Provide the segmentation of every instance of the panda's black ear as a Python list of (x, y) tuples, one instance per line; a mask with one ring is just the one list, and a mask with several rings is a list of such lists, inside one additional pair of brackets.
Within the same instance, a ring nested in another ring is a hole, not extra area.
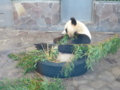
[(73, 17), (71, 18), (70, 19), (72, 24), (74, 25), (78, 24), (77, 23), (74, 17)]

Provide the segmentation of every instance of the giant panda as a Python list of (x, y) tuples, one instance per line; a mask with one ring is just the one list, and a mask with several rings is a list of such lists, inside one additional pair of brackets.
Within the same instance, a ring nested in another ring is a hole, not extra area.
[(71, 44), (90, 44), (91, 40), (91, 35), (88, 29), (85, 25), (86, 24), (81, 23), (83, 22), (78, 21), (74, 18), (72, 18), (65, 24), (64, 29), (62, 33), (63, 36), (59, 37), (54, 39), (54, 43), (55, 43), (61, 39), (62, 39), (64, 35), (68, 35), (70, 39), (71, 38), (74, 38), (75, 35), (78, 37), (76, 38), (66, 45), (58, 45), (58, 48), (59, 54), (56, 60), (60, 62), (70, 62), (71, 60), (74, 56), (73, 51), (72, 52), (73, 45), (68, 45)]
[[(72, 17), (73, 18), (69, 18), (71, 19), (65, 24), (64, 29), (62, 33), (63, 36), (56, 38), (54, 40), (55, 44), (58, 40), (59, 42), (59, 39), (62, 39), (64, 35), (68, 35), (70, 39), (71, 38), (74, 38), (72, 41), (65, 45), (59, 45), (58, 47), (59, 55), (57, 59), (58, 61), (63, 62), (67, 62), (71, 61), (70, 59), (74, 57), (73, 50), (73, 45), (70, 44), (90, 44), (91, 42), (91, 37), (92, 39), (90, 32), (84, 23), (81, 22), (76, 20), (76, 19)], [(77, 38), (74, 37), (77, 36)]]
[[(64, 29), (62, 33), (62, 35), (68, 35), (70, 39), (71, 38), (75, 38), (73, 39), (75, 40), (73, 40), (68, 44), (90, 44), (91, 42), (91, 37), (92, 39), (90, 32), (84, 23), (81, 22), (76, 20), (76, 19), (72, 17), (69, 21), (65, 24)], [(69, 53), (69, 54), (73, 52), (71, 48), (73, 48), (73, 45), (60, 45), (58, 46), (59, 52), (64, 53)], [(76, 36), (78, 37), (76, 38), (73, 37)]]

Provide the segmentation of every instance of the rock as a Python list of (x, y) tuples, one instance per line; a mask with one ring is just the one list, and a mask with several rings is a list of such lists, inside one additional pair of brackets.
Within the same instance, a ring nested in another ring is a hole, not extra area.
[(120, 75), (120, 68), (116, 67), (114, 69), (113, 67), (110, 71), (112, 74), (116, 76), (116, 77)]
[(83, 77), (85, 79), (90, 80), (94, 80), (96, 78), (97, 74), (95, 72), (89, 71), (91, 72), (87, 72)]
[(42, 13), (42, 10), (39, 8), (32, 8), (31, 18), (34, 20), (35, 20), (41, 17)]
[(45, 19), (46, 24), (49, 26), (51, 25), (51, 18), (47, 17)]
[(22, 3), (23, 7), (27, 10), (33, 8), (31, 7), (35, 7), (30, 3)]
[(79, 80), (75, 81), (78, 86), (81, 85), (89, 83), (88, 82), (88, 80), (80, 80), (78, 81)]
[(39, 27), (37, 25), (33, 25), (30, 29), (31, 30), (39, 30)]
[(102, 87), (106, 84), (106, 82), (101, 80), (97, 80), (93, 82), (92, 81), (91, 86), (92, 86), (97, 89), (101, 88)]
[(110, 83), (109, 86), (110, 88), (111, 86), (112, 90), (120, 90), (120, 82), (115, 81), (115, 82)]
[(79, 85), (79, 90), (94, 90), (91, 86), (85, 85), (81, 85), (80, 87)]
[(36, 21), (31, 19), (29, 21), (28, 20), (26, 24), (29, 26), (36, 25)]
[(116, 81), (120, 82), (120, 75), (116, 80)]
[(103, 87), (97, 90), (112, 90), (110, 87), (106, 86), (104, 87)]
[(59, 14), (53, 14), (52, 19), (52, 23), (53, 25), (57, 25), (60, 21), (60, 17)]
[(72, 86), (68, 86), (67, 89), (68, 90), (74, 90), (76, 89)]
[(95, 10), (96, 8), (96, 13), (98, 14), (103, 7), (103, 6), (102, 2), (101, 4), (96, 4)]
[(59, 13), (60, 10), (59, 7), (60, 4), (58, 3), (54, 3), (52, 7), (52, 11), (55, 13)]
[(112, 14), (109, 18), (110, 21), (117, 24), (118, 23), (118, 19), (116, 15), (114, 14)]
[(49, 3), (49, 7), (50, 9), (53, 5), (53, 3)]
[(39, 3), (39, 8), (44, 11), (48, 8), (49, 8), (49, 7), (48, 3)]
[(113, 6), (109, 4), (105, 4), (102, 9), (101, 12), (101, 19), (104, 19), (111, 15), (113, 12)]
[(52, 17), (53, 13), (51, 9), (49, 8), (47, 8), (47, 9), (43, 11), (43, 14), (47, 17)]
[(37, 25), (41, 27), (46, 27), (46, 23), (44, 19), (40, 18), (37, 20)]
[(103, 80), (108, 82), (112, 82), (115, 78), (110, 72), (107, 71), (103, 72), (97, 77)]

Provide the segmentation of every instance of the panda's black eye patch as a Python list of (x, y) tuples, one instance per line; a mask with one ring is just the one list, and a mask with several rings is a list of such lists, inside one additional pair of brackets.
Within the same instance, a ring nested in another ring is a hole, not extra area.
[(66, 33), (68, 32), (67, 29), (65, 29)]

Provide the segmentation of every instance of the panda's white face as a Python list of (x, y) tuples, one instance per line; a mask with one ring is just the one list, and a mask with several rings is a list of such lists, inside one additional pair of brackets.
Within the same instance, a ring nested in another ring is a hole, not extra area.
[(65, 25), (64, 29), (62, 33), (62, 35), (68, 35), (71, 39), (73, 37), (75, 32), (76, 32), (75, 29), (75, 25), (72, 24), (71, 21), (72, 20), (68, 21)]

